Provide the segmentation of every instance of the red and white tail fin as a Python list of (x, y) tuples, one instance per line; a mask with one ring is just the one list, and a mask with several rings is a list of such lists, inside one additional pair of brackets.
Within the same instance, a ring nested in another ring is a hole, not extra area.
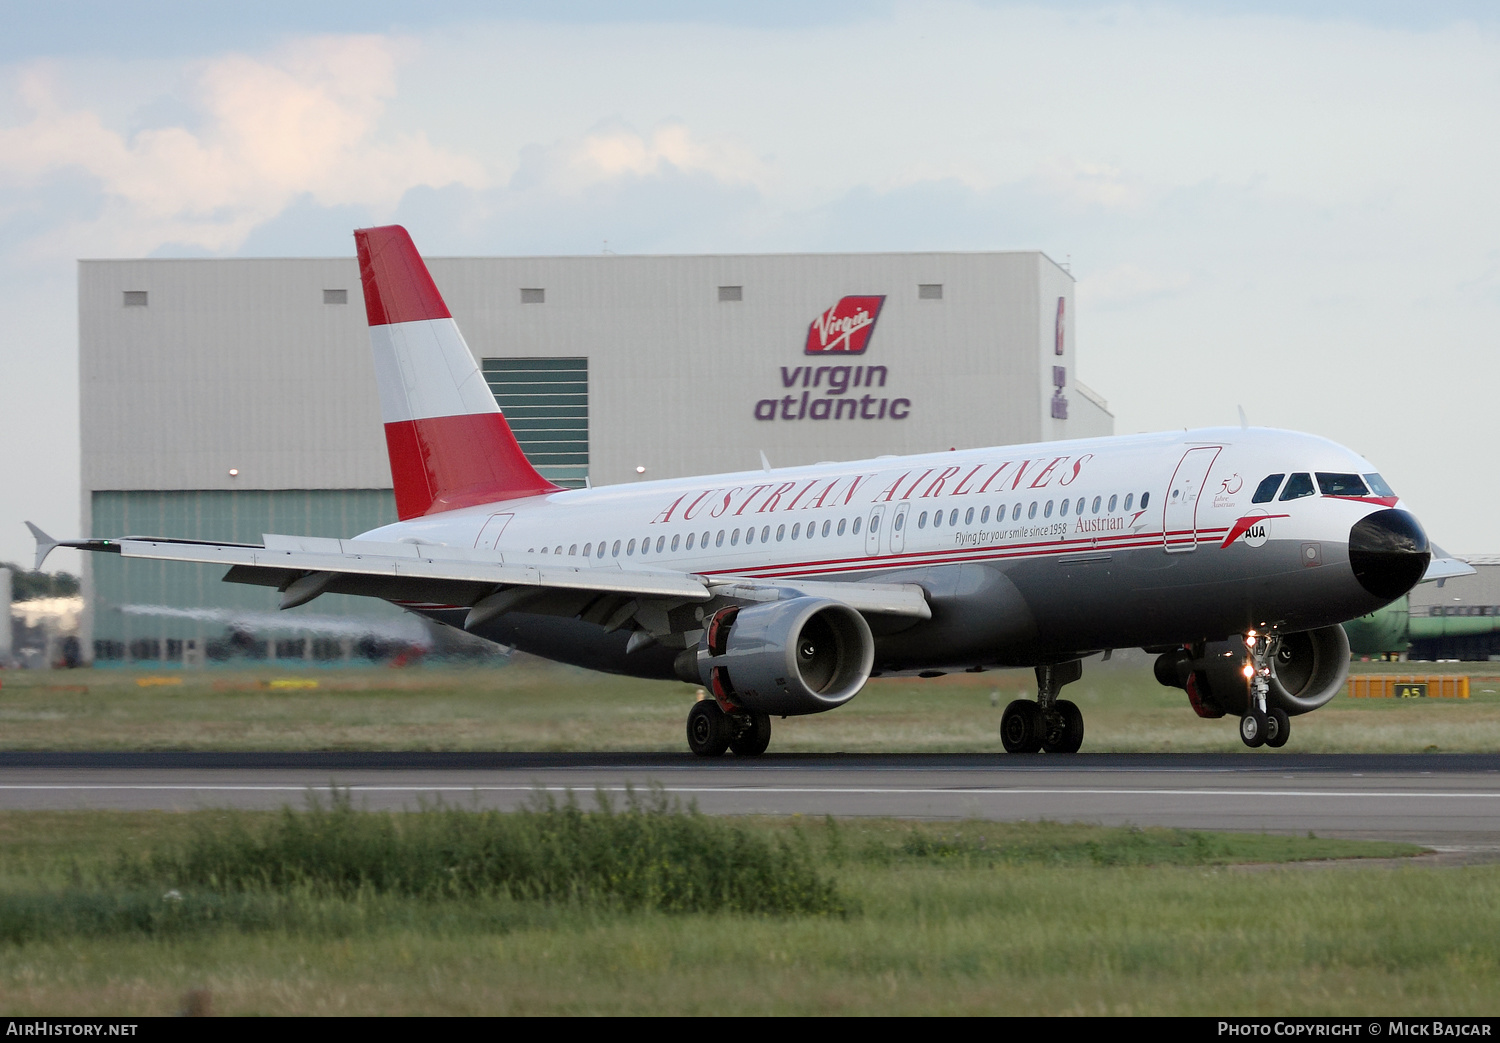
[(355, 236), (398, 514), (401, 520), (465, 507), (557, 491), (559, 487), (544, 479), (525, 457), (407, 231), (399, 225), (357, 230)]

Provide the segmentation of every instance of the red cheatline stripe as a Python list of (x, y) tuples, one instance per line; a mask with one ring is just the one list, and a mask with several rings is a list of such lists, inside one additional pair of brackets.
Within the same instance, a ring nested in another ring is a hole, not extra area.
[[(870, 557), (816, 560), (768, 567), (755, 573), (763, 576), (793, 574), (790, 570), (803, 570), (829, 567), (837, 569), (865, 566), (887, 568), (1029, 556), (1046, 556), (1070, 553), (1084, 554), (1094, 550), (1116, 550), (1160, 547), (1162, 542), (1162, 533), (1144, 533), (1109, 537), (1114, 542), (1104, 545), (1102, 537), (1099, 544), (1083, 540), (1053, 541), (991, 546), (977, 550), (973, 546), (948, 550), (901, 553)], [(1227, 529), (1218, 528), (1198, 530), (1199, 541), (1208, 543)]]
[(1227, 547), (1252, 527), (1259, 522), (1268, 521), (1273, 518), (1286, 518), (1291, 516), (1287, 514), (1267, 515), (1263, 514), (1241, 517), (1232, 527), (1227, 530), (1220, 547)]
[[(1160, 548), (1164, 539), (1161, 531), (1063, 540), (1056, 540), (1004, 545), (991, 545), (981, 548), (969, 547), (830, 559), (815, 559), (720, 572), (694, 574), (732, 577), (777, 578), (809, 574), (813, 570), (829, 572), (901, 568), (937, 564), (961, 563), (1032, 556), (1042, 557), (1116, 550)], [(1227, 527), (1197, 529), (1197, 542), (1211, 543), (1228, 531)], [(1179, 535), (1190, 537), (1194, 531), (1185, 529)], [(694, 571), (684, 568), (685, 574)]]
[[(967, 547), (944, 550), (901, 553), (833, 559), (819, 559), (757, 567), (695, 574), (728, 577), (740, 576), (769, 579), (851, 571), (869, 571), (1028, 557), (1043, 557), (1104, 551), (1160, 548), (1164, 537), (1159, 531), (1088, 539), (1043, 541), (1023, 544), (993, 545), (983, 548)], [(1197, 542), (1210, 543), (1227, 530), (1224, 526), (1197, 530)]]
[[(800, 575), (881, 570), (939, 564), (955, 564), (1028, 557), (1052, 557), (1067, 554), (1085, 554), (1094, 550), (1150, 549), (1162, 546), (1161, 533), (1147, 533), (1133, 536), (1130, 543), (1117, 542), (1105, 547), (1098, 547), (1078, 541), (1060, 541), (992, 547), (981, 549), (967, 548), (943, 551), (800, 562), (745, 571), (726, 572), (722, 575), (743, 575), (755, 578), (783, 578)], [(1227, 530), (1199, 530), (1201, 542), (1212, 542), (1213, 535)]]
[(374, 326), (421, 320), (450, 319), (451, 315), (410, 237), (403, 227), (394, 225), (355, 231), (355, 237), (369, 325)]
[[(1019, 558), (1039, 558), (1055, 556), (1059, 552), (1013, 552), (976, 554), (960, 558), (951, 558), (939, 560), (894, 562), (887, 558), (853, 559), (843, 562), (831, 562), (824, 566), (813, 565), (784, 567), (774, 570), (760, 570), (732, 573), (766, 579), (865, 571), (888, 571), (895, 569), (918, 567), (925, 565), (943, 565), (981, 562)], [(1141, 546), (1152, 547), (1160, 545), (1152, 543)]]
[[(774, 570), (743, 571), (723, 574), (728, 577), (737, 575), (768, 579), (869, 571), (884, 571), (929, 565), (958, 564), (1017, 558), (1039, 558), (1056, 556), (1065, 551), (1017, 551), (997, 552), (993, 550), (985, 553), (970, 553), (965, 557), (934, 560), (916, 560), (894, 561), (889, 557), (849, 559), (782, 567)], [(1159, 541), (1144, 541), (1137, 547), (1144, 548), (1160, 547)]]

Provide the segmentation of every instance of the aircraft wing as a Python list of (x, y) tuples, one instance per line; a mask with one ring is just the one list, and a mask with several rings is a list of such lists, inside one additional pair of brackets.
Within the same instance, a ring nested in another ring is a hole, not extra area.
[[(263, 547), (132, 538), (117, 541), (122, 557), (220, 564), (269, 573), (254, 580), (242, 574), (225, 577), (230, 582), (252, 582), (281, 587), (280, 577), (289, 577), (291, 586), (311, 576), (360, 577), (411, 581), (414, 589), (429, 581), (584, 590), (705, 601), (711, 596), (702, 577), (674, 572), (508, 563), (491, 552), (439, 545), (267, 535)], [(283, 607), (294, 607), (287, 603), (290, 586), (283, 590)], [(313, 585), (305, 583), (298, 593)]]
[(378, 597), (410, 605), (468, 606), (470, 628), (512, 609), (586, 615), (592, 610), (613, 628), (631, 617), (643, 602), (700, 603), (716, 599), (744, 602), (774, 601), (796, 596), (829, 597), (864, 613), (931, 618), (924, 590), (918, 586), (786, 580), (764, 581), (746, 577), (711, 577), (672, 571), (527, 562), (507, 562), (492, 551), (419, 543), (396, 543), (266, 534), (261, 545), (134, 537), (57, 542), (33, 526), (40, 560), (55, 546), (118, 553), (121, 557), (228, 565), (225, 581), (273, 587), (281, 591), (280, 608), (293, 608), (328, 592)]
[(1435, 544), (1431, 544), (1432, 558), (1427, 569), (1419, 582), (1439, 581), (1461, 576), (1474, 575), (1477, 571), (1464, 560), (1451, 555)]

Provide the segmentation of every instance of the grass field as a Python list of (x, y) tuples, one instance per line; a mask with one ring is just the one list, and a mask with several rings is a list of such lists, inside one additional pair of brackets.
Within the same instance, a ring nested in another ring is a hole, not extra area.
[[(1492, 1015), (1500, 993), (1500, 866), (1427, 871), (1351, 862), (1313, 868), (1298, 860), (1398, 855), (1411, 848), (1319, 840), (1038, 824), (930, 826), (884, 821), (843, 823), (766, 820), (709, 823), (792, 858), (837, 891), (839, 909), (673, 912), (611, 900), (607, 890), (548, 901), (510, 896), (493, 887), (449, 892), (387, 884), (349, 888), (312, 873), (258, 885), (242, 874), (227, 883), (187, 872), (192, 844), (247, 852), (242, 858), (297, 861), (276, 815), (0, 813), (0, 1014), (172, 1014), (195, 992), (219, 1014), (1403, 1014)], [(358, 829), (395, 839), (355, 847), (387, 867), (413, 855), (399, 840), (432, 836), (419, 817), (368, 816)], [(605, 865), (586, 843), (579, 864), (625, 876), (650, 862), (650, 844)]]
[[(155, 1015), (206, 1002), (219, 1014), (1401, 1014), (1492, 1015), (1500, 994), (1500, 866), (1429, 869), (1396, 859), (1414, 849), (1316, 839), (1119, 829), (1043, 823), (928, 825), (883, 821), (718, 820), (697, 854), (624, 834), (582, 845), (588, 870), (547, 891), (471, 870), (504, 862), (488, 848), (371, 816), (373, 836), (294, 856), (263, 840), (276, 815), (1, 812), (0, 817), (0, 1015)], [(0, 674), (0, 749), (680, 750), (691, 687), (605, 677), (518, 658), (504, 667), (225, 672), (149, 675), (107, 670)], [(1000, 708), (1032, 686), (1029, 671), (914, 680), (879, 679), (848, 706), (827, 715), (777, 722), (773, 751), (997, 751)], [(1475, 681), (1470, 701), (1339, 699), (1296, 722), (1291, 751), (1494, 750), (1500, 743), (1500, 683)], [(1087, 715), (1086, 750), (1243, 752), (1231, 720), (1201, 721), (1138, 660), (1091, 666), (1068, 692)], [(815, 883), (795, 893), (832, 896), (797, 908), (693, 899), (665, 909), (667, 866), (698, 865), (689, 877), (732, 882), (737, 864)], [(351, 852), (372, 853), (381, 868), (336, 887), (306, 867), (346, 865)], [(402, 831), (422, 840), (422, 876), (381, 847)], [(598, 880), (647, 881), (623, 899)], [(211, 841), (196, 863), (182, 856), (194, 837)], [(566, 854), (568, 846), (544, 837), (531, 847)], [(611, 860), (632, 850), (642, 857), (623, 868)], [(476, 886), (446, 887), (447, 870)]]
[[(0, 749), (399, 750), (677, 751), (684, 748), (683, 727), (694, 689), (686, 685), (611, 677), (519, 657), (504, 666), (283, 670), (178, 672), (149, 674), (116, 670), (9, 672), (0, 673)], [(849, 704), (831, 713), (776, 721), (771, 752), (1000, 752), (999, 718), (1007, 701), (1034, 690), (1031, 671), (1015, 670), (929, 679), (875, 679)], [(1338, 697), (1316, 713), (1295, 718), (1289, 752), (1482, 752), (1500, 749), (1500, 677), (1476, 678), (1470, 700), (1372, 700)], [(1085, 752), (1243, 751), (1232, 718), (1202, 721), (1191, 712), (1184, 694), (1155, 683), (1148, 658), (1140, 654), (1107, 664), (1086, 662), (1084, 677), (1064, 692), (1085, 711)], [(1467, 671), (1471, 664), (1409, 664), (1415, 673)], [(270, 687), (290, 681), (316, 682), (316, 688)], [(1383, 664), (1357, 664), (1354, 669), (1381, 673)]]

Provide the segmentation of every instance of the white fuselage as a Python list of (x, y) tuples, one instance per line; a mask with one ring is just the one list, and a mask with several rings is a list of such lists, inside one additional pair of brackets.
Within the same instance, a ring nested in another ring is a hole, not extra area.
[[(1236, 539), (1256, 546), (1268, 539), (1342, 543), (1353, 523), (1379, 506), (1366, 501), (1316, 495), (1286, 502), (1251, 505), (1251, 494), (1267, 474), (1302, 472), (1374, 473), (1371, 463), (1326, 439), (1266, 428), (1208, 430), (968, 450), (647, 482), (564, 492), (454, 511), (386, 526), (358, 537), (385, 542), (410, 540), (497, 550), (508, 562), (545, 561), (587, 568), (671, 570), (710, 576), (859, 578), (894, 568), (1070, 554), (1088, 548), (1159, 549), (1165, 554), (1216, 548), (1242, 517), (1263, 510), (1269, 521)], [(1173, 494), (1173, 479), (1194, 449), (1206, 465), (1193, 483)]]
[[(1351, 619), (1384, 603), (1354, 580), (1346, 554), (1350, 530), (1361, 518), (1398, 504), (1394, 497), (1309, 495), (1252, 504), (1257, 487), (1269, 474), (1375, 474), (1369, 461), (1325, 439), (1285, 431), (1233, 428), (956, 451), (566, 491), (408, 520), (364, 534), (364, 539), (442, 544), (498, 553), (506, 562), (578, 569), (684, 573), (716, 579), (897, 583), (920, 586), (932, 605), (932, 620), (876, 632), (878, 668), (885, 671), (1028, 664), (1099, 649), (1216, 639), (1257, 625), (1305, 629)], [(623, 654), (623, 638), (520, 613), (482, 634), (494, 640), (598, 668), (663, 675), (663, 662), (637, 666)], [(458, 626), (458, 607), (425, 603), (406, 606)]]

